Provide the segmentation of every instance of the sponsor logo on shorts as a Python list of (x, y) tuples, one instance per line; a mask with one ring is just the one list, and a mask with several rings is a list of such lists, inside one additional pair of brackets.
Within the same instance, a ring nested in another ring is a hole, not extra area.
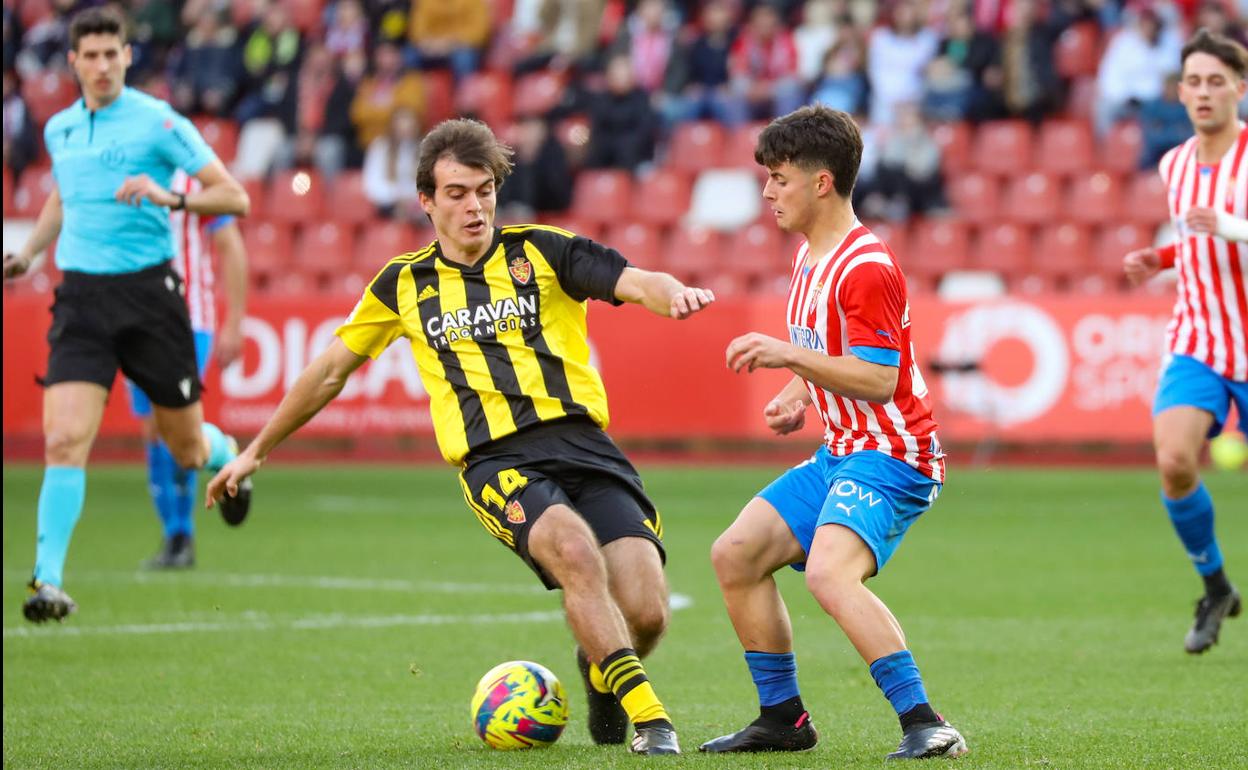
[(853, 481), (848, 479), (842, 479), (836, 483), (831, 493), (837, 497), (853, 499), (857, 501), (865, 501), (869, 507), (873, 507), (882, 502), (882, 498), (877, 495), (872, 489), (861, 487)]
[(518, 500), (512, 500), (505, 505), (504, 512), (508, 521), (513, 524), (521, 524), (525, 522), (526, 518), (524, 510), (522, 506)]

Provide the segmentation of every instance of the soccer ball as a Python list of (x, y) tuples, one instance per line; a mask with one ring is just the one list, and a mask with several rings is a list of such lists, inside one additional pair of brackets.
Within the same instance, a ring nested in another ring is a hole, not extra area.
[(500, 750), (522, 749), (547, 746), (555, 742), (564, 730), (569, 716), (569, 706), (563, 686), (551, 671), (536, 663), (525, 661), (509, 661), (496, 666), (484, 675), (478, 683), (471, 703), (471, 717), (475, 732), (487, 745)]

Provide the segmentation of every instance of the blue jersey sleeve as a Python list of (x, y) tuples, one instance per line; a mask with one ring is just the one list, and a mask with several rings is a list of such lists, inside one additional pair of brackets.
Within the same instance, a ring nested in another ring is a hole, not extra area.
[(169, 115), (157, 133), (156, 151), (173, 166), (182, 169), (192, 176), (197, 174), (216, 157), (212, 149), (204, 140), (194, 125), (190, 120), (170, 110)]

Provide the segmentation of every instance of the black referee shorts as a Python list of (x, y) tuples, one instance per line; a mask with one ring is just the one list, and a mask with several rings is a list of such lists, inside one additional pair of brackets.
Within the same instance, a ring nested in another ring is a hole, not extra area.
[(50, 350), (47, 373), (41, 382), (46, 386), (64, 382), (92, 382), (110, 390), (118, 368), (145, 392), (155, 405), (172, 408), (184, 407), (199, 401), (201, 390), (193, 335), (185, 298), (185, 286), (168, 261), (137, 272), (99, 275), (67, 270), (60, 285), (56, 289), (48, 340)]
[(460, 478), (467, 503), (488, 532), (518, 555), (539, 577), (549, 590), (561, 587), (529, 554), (527, 540), (533, 523), (553, 504), (564, 504), (576, 511), (588, 524), (602, 546), (624, 537), (642, 537), (654, 543), (664, 561), (661, 518), (646, 494), (637, 471), (605, 432), (586, 417), (571, 417), (535, 426), (494, 442), (470, 454)]

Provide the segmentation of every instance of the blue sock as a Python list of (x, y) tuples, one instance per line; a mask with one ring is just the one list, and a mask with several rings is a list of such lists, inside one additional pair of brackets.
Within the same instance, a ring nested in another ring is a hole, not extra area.
[(1168, 512), (1174, 528), (1199, 574), (1206, 576), (1218, 571), (1223, 566), (1223, 558), (1214, 534), (1214, 513), (1213, 500), (1202, 481), (1194, 491), (1182, 498), (1173, 501), (1162, 494), (1162, 501)]
[(174, 495), (174, 514), (169, 531), (170, 535), (185, 535), (189, 537), (193, 536), (194, 531), (193, 522), (193, 509), (197, 494), (197, 482), (198, 474), (196, 470), (190, 469), (175, 468), (173, 481)]
[(794, 653), (771, 653), (747, 651), (744, 656), (759, 695), (760, 706), (765, 707), (772, 706), (799, 695), (796, 673), (797, 670)]
[(85, 469), (80, 467), (62, 466), (48, 466), (45, 470), (38, 503), (38, 533), (36, 553), (35, 579), (57, 586), (62, 586), (64, 564), (74, 528), (80, 516), (85, 496)]
[(205, 422), (202, 426), (203, 434), (209, 439), (210, 445), (209, 457), (205, 467), (210, 470), (217, 471), (235, 457), (236, 453), (229, 438), (215, 425)]
[(900, 717), (921, 704), (928, 703), (928, 698), (917, 666), (910, 651), (903, 650), (878, 659), (870, 664), (870, 672), (877, 684)]
[(171, 454), (163, 442), (155, 441), (145, 442), (148, 472), (149, 490), (156, 511), (161, 521), (164, 534), (167, 539), (171, 534), (171, 525), (175, 515), (174, 507), (175, 495), (172, 482), (175, 465)]

